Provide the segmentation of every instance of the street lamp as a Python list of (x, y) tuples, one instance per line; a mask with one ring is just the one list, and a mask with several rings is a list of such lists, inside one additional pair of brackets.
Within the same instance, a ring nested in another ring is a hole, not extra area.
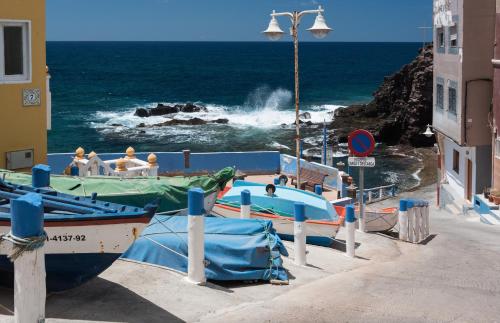
[(294, 60), (295, 82), (295, 101), (296, 123), (296, 152), (297, 162), (296, 171), (297, 187), (300, 188), (300, 134), (299, 89), (298, 55), (298, 27), (303, 16), (307, 14), (317, 14), (315, 21), (312, 27), (308, 29), (316, 38), (321, 39), (327, 36), (327, 35), (332, 29), (327, 26), (323, 14), (324, 10), (320, 5), (317, 10), (311, 10), (288, 12), (283, 12), (277, 13), (273, 10), (268, 28), (263, 33), (271, 40), (279, 40), (284, 34), (283, 30), (280, 27), (276, 18), (280, 16), (290, 17), (292, 25), (290, 31), (294, 44)]
[(431, 129), (432, 126), (428, 124), (425, 132), (423, 133), (422, 134), (429, 138), (432, 138), (430, 137), (434, 136), (434, 134)]

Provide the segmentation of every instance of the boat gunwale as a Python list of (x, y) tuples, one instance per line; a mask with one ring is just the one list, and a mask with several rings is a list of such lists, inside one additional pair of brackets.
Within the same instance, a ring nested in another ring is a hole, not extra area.
[[(339, 215), (339, 220), (335, 221), (309, 220), (311, 219), (304, 221), (307, 223), (324, 225), (337, 226), (341, 226), (344, 221), (343, 220), (344, 218)], [(273, 219), (288, 220), (286, 221), (294, 222), (294, 219), (291, 217), (282, 216), (253, 211), (251, 211), (251, 214), (254, 214), (263, 217)], [(240, 208), (230, 206), (221, 204), (216, 202), (215, 206), (225, 209), (229, 209), (228, 210), (240, 212)]]

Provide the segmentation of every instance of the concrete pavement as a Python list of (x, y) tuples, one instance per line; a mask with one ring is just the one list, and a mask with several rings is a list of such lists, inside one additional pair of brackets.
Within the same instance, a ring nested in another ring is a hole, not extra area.
[[(49, 295), (47, 302), (47, 322), (97, 321), (102, 322), (175, 322), (180, 321), (199, 322), (367, 322), (500, 322), (500, 227), (487, 226), (475, 218), (459, 217), (432, 207), (431, 216), (431, 237), (424, 246), (401, 242), (381, 234), (357, 234), (357, 259), (349, 259), (342, 253), (342, 241), (335, 244), (338, 250), (312, 246), (308, 246), (308, 267), (293, 266), (293, 259), (285, 259), (285, 267), (290, 271), (291, 281), (289, 286), (275, 286), (267, 284), (209, 284), (205, 287), (190, 285), (183, 281), (180, 274), (159, 268), (122, 261), (117, 262), (98, 278), (79, 288), (64, 293)], [(13, 308), (11, 291), (0, 289), (0, 321), (12, 321), (9, 311)], [(408, 194), (433, 199), (433, 186)], [(396, 200), (387, 200), (382, 205), (396, 205)], [(293, 244), (286, 244), (293, 257)], [(342, 229), (337, 238), (343, 239), (344, 233)]]

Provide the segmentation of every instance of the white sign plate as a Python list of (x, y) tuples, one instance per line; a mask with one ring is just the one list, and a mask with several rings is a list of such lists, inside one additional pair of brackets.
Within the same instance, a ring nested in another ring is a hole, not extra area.
[(375, 167), (375, 158), (373, 157), (349, 157), (348, 160), (348, 165), (351, 167)]

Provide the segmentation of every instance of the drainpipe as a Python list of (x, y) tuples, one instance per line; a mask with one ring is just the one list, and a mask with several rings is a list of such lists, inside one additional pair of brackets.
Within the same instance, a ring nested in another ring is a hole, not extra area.
[(465, 83), (465, 96), (464, 100), (465, 100), (464, 106), (463, 119), (463, 129), (464, 137), (463, 135), (464, 141), (464, 143), (467, 147), (467, 120), (468, 100), (467, 102), (468, 96), (468, 87), (470, 83), (480, 81), (493, 82), (493, 80), (492, 79), (484, 78), (479, 78), (477, 79), (467, 80)]

